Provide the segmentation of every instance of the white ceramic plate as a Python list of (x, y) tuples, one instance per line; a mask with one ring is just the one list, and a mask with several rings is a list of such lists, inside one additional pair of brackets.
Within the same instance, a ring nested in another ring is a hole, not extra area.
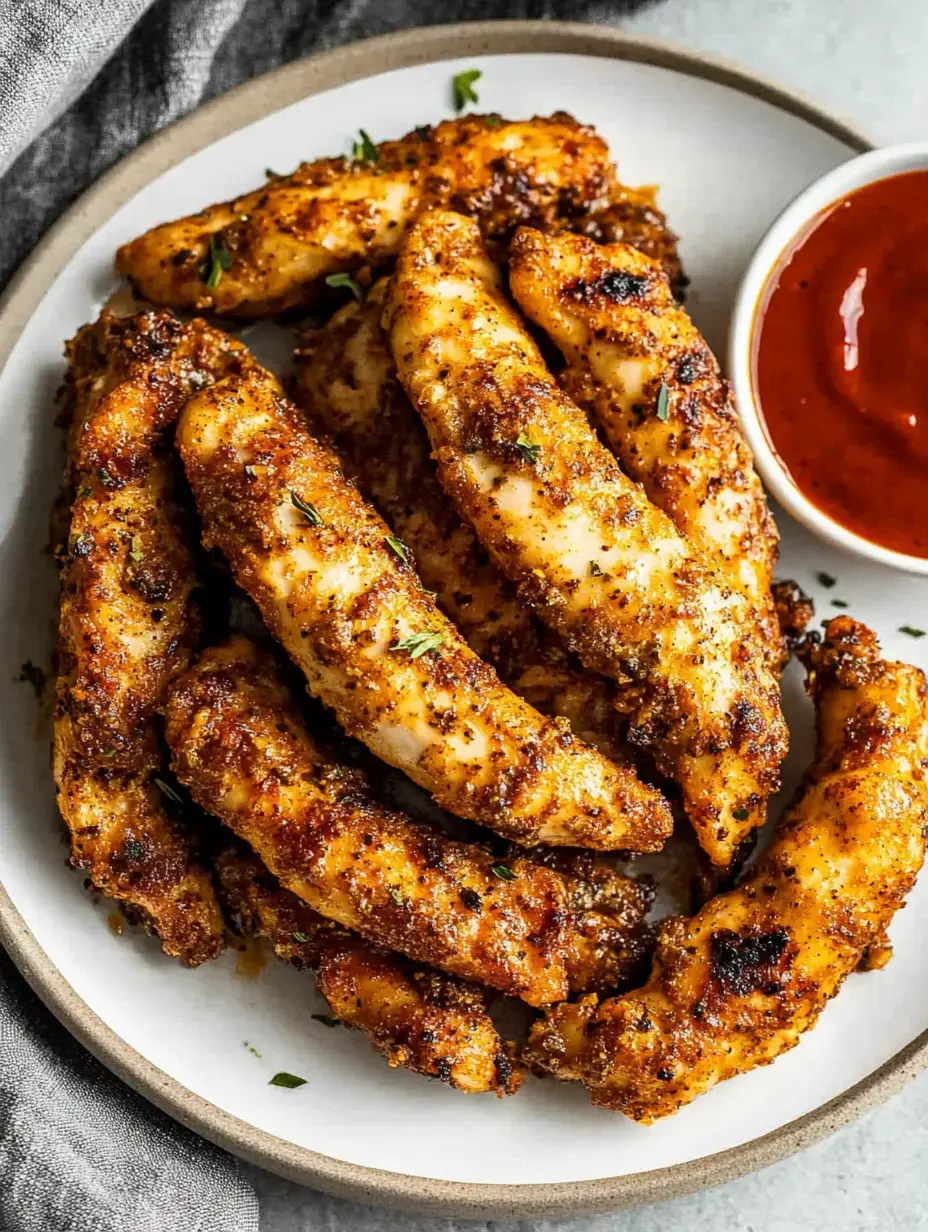
[[(590, 28), (524, 24), (423, 31), (349, 49), (244, 88), (160, 137), (110, 176), (52, 235), (9, 295), (0, 326), (10, 356), (0, 379), (0, 605), (4, 633), (0, 674), (0, 869), (8, 901), (0, 901), (1, 935), (42, 996), (99, 1056), (162, 1106), (217, 1141), (286, 1174), (354, 1196), (481, 1213), (571, 1212), (678, 1192), (773, 1159), (827, 1129), (888, 1088), (906, 1069), (900, 1054), (928, 1028), (928, 983), (922, 977), (928, 877), (892, 928), (895, 957), (886, 970), (851, 978), (816, 1030), (772, 1067), (728, 1082), (668, 1121), (647, 1129), (590, 1106), (582, 1089), (532, 1080), (513, 1100), (468, 1097), (383, 1064), (360, 1035), (328, 1029), (309, 1018), (319, 1007), (310, 978), (273, 961), (256, 979), (236, 974), (234, 955), (190, 973), (163, 958), (155, 941), (131, 930), (117, 938), (66, 862), (48, 767), (47, 731), (37, 732), (36, 703), (27, 686), (13, 682), (24, 659), (47, 664), (53, 640), (54, 578), (45, 547), (48, 509), (60, 475), (52, 396), (63, 373), (61, 342), (94, 315), (115, 287), (111, 260), (117, 245), (152, 225), (260, 184), (267, 166), (285, 171), (302, 159), (343, 151), (361, 125), (378, 141), (448, 115), (450, 76), (468, 66), (481, 68), (480, 107), (518, 117), (565, 108), (606, 135), (627, 183), (657, 183), (692, 280), (690, 310), (713, 344), (722, 345), (734, 289), (756, 241), (786, 202), (807, 183), (866, 145), (862, 138), (774, 89), (718, 66)], [(880, 632), (886, 651), (928, 666), (928, 644), (895, 632), (901, 624), (928, 626), (928, 581), (841, 556), (780, 515), (783, 548), (780, 575), (794, 577), (815, 596), (823, 617), (836, 597)], [(795, 673), (787, 681), (793, 776), (810, 757), (811, 717)], [(299, 1091), (269, 1087), (268, 1078), (282, 1068), (308, 1079)], [(816, 581), (819, 570), (839, 579), (830, 591)], [(880, 1080), (851, 1090), (891, 1060)]]

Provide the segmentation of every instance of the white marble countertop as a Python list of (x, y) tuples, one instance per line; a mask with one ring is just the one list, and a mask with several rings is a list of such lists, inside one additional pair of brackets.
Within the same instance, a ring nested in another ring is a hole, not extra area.
[[(928, 138), (928, 0), (666, 0), (626, 22), (626, 28), (726, 57), (812, 96), (880, 142)], [(928, 1227), (928, 1206), (924, 1185), (928, 1146), (928, 1074), (885, 1105), (828, 1140), (773, 1167), (720, 1188), (657, 1206), (566, 1222), (533, 1224), (538, 1232), (736, 1232), (912, 1232)], [(263, 1232), (451, 1232), (458, 1221), (418, 1219), (326, 1198), (252, 1168), (248, 1170), (261, 1199)], [(492, 1232), (520, 1232), (529, 1225), (493, 1221)], [(465, 1229), (482, 1229), (488, 1225), (462, 1224)]]

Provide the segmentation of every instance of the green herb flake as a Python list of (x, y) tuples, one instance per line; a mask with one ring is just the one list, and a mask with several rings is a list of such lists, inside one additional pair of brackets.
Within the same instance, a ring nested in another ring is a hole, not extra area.
[(292, 489), (290, 495), (292, 504), (304, 516), (311, 526), (316, 527), (322, 527), (325, 525), (321, 516), (315, 506), (310, 503), (305, 501)]
[(134, 562), (139, 563), (143, 558), (142, 541), (140, 535), (133, 535), (130, 544), (129, 556)]
[(424, 631), (411, 634), (397, 642), (391, 649), (398, 651), (405, 651), (409, 653), (411, 659), (415, 660), (427, 653), (439, 649), (444, 641), (444, 634), (437, 632)]
[(92, 488), (85, 486), (79, 489), (78, 493), (78, 497), (82, 499), (89, 497), (92, 493)]
[(363, 299), (363, 290), (359, 283), (348, 273), (343, 271), (332, 274), (326, 277), (325, 282), (326, 286), (335, 289), (348, 289), (359, 302)]
[(221, 232), (211, 235), (209, 242), (209, 249), (207, 259), (201, 267), (200, 273), (208, 289), (213, 290), (218, 286), (224, 270), (231, 269), (232, 259)]
[(169, 801), (178, 806), (183, 806), (183, 801), (180, 795), (167, 783), (159, 777), (155, 777), (152, 781), (157, 788)]
[(251, 1044), (247, 1041), (243, 1041), (243, 1046), (255, 1057), (260, 1059), (261, 1055), (259, 1051)]
[(452, 96), (455, 112), (460, 113), (470, 103), (476, 104), (479, 100), (477, 93), (474, 89), (474, 85), (483, 75), (481, 70), (471, 69), (455, 75), (452, 79)]
[(308, 935), (302, 932), (294, 932), (292, 935), (293, 939), (299, 943), (304, 944), (309, 943), (310, 939)]
[(515, 445), (527, 462), (534, 464), (538, 461), (541, 450), (541, 446), (532, 442), (524, 432), (520, 432), (515, 441)]
[(848, 602), (842, 599), (836, 599), (831, 600), (831, 605), (836, 608), (842, 609), (846, 609), (850, 606)]
[(275, 1074), (269, 1081), (268, 1085), (290, 1089), (295, 1089), (305, 1085), (307, 1080), (301, 1077), (292, 1074), (285, 1071), (282, 1071)]
[(361, 161), (373, 164), (378, 161), (379, 151), (368, 134), (364, 129), (359, 129), (359, 139), (355, 140), (352, 153), (354, 161)]
[(656, 416), (659, 421), (666, 422), (669, 416), (669, 388), (666, 382), (662, 382), (657, 398), (656, 409)]
[(504, 881), (513, 881), (517, 879), (517, 875), (510, 867), (500, 864), (492, 866), (491, 870), (494, 875)]
[(269, 168), (265, 168), (265, 174), (266, 178), (271, 179), (283, 178), (281, 174), (272, 169), (268, 167)]
[(834, 587), (837, 582), (837, 578), (824, 571), (820, 571), (816, 573), (816, 580), (824, 587), (829, 589)]
[(404, 896), (401, 890), (396, 887), (390, 887), (389, 893), (394, 902), (398, 906), (403, 906), (405, 902)]
[(732, 810), (732, 817), (738, 821), (744, 821), (748, 820), (750, 815), (749, 810), (743, 807), (740, 807)]
[(494, 129), (498, 129), (502, 127), (503, 123), (503, 118), (498, 114), (494, 113), (483, 117), (487, 128)]
[(330, 1028), (334, 1028), (342, 1024), (340, 1020), (328, 1014), (313, 1014), (311, 1016), (313, 1020), (317, 1021)]
[(103, 751), (103, 757), (108, 760), (109, 760), (116, 756), (117, 750), (116, 748), (111, 746), (107, 748)]
[(926, 631), (909, 625), (904, 625), (899, 627), (898, 631), (911, 637), (917, 639), (926, 636)]
[(408, 547), (402, 540), (397, 537), (389, 534), (385, 539), (385, 543), (396, 556), (404, 563), (410, 564), (410, 552)]
[(594, 577), (603, 577), (603, 568), (595, 561), (590, 561), (589, 564), (590, 575)]

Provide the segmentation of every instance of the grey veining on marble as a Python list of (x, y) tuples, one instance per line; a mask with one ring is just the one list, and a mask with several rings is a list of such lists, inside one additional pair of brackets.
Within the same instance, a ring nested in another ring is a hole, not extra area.
[[(888, 1103), (827, 1141), (762, 1172), (709, 1191), (656, 1206), (566, 1222), (466, 1224), (451, 1220), (420, 1219), (325, 1198), (252, 1168), (248, 1170), (261, 1199), (262, 1232), (448, 1232), (459, 1227), (497, 1232), (554, 1232), (779, 1232), (912, 1232), (928, 1228), (928, 1074)], [(844, 116), (877, 141), (928, 139), (928, 0), (668, 0), (628, 21), (625, 28), (730, 58), (804, 93)]]

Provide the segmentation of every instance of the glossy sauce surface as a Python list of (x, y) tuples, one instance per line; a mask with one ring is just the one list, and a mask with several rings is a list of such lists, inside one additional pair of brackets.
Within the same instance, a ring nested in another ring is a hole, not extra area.
[(928, 558), (928, 170), (895, 176), (865, 187), (826, 208), (782, 256), (758, 312), (753, 363), (755, 390), (770, 440), (795, 483), (815, 505), (845, 527), (877, 544), (910, 555)]

